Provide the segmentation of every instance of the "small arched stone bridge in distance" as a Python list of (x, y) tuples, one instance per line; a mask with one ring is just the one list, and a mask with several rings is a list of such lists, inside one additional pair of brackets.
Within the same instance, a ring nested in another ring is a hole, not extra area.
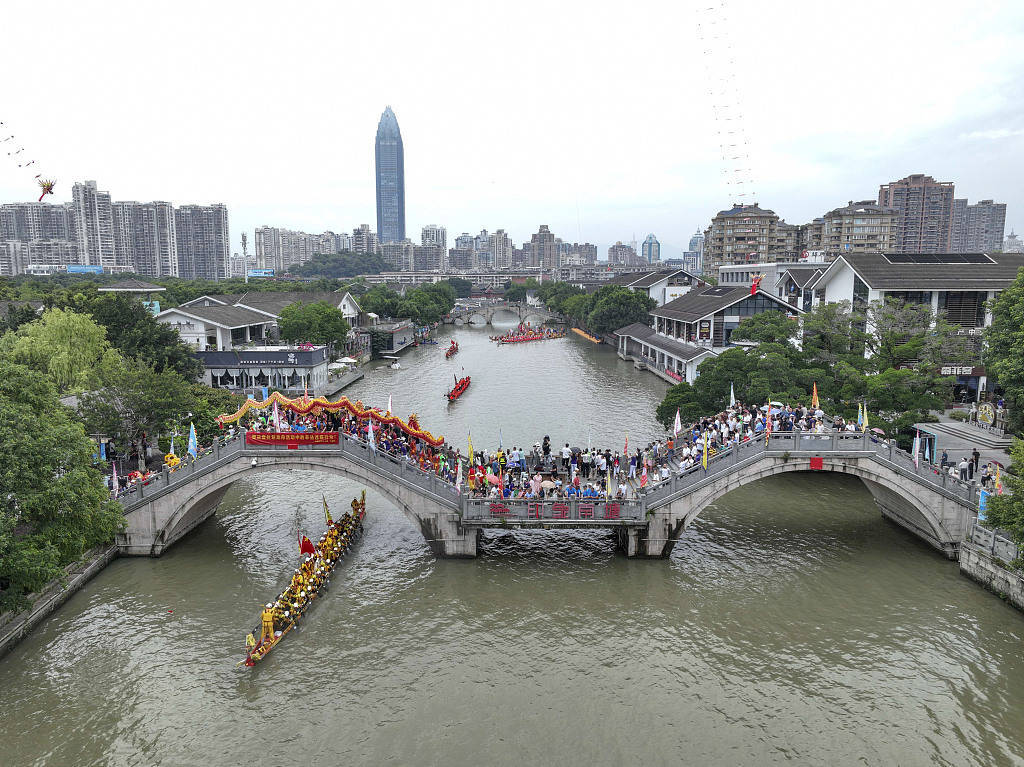
[(235, 481), (260, 472), (298, 469), (321, 471), (351, 478), (377, 491), (397, 505), (420, 530), (433, 552), (440, 557), (475, 557), (484, 528), (614, 529), (619, 549), (629, 557), (665, 558), (689, 526), (719, 497), (746, 484), (787, 472), (834, 472), (860, 477), (884, 516), (917, 535), (948, 557), (954, 559), (977, 507), (977, 490), (924, 466), (917, 468), (909, 455), (891, 446), (874, 442), (869, 435), (834, 432), (822, 434), (782, 433), (744, 443), (714, 458), (706, 472), (701, 466), (653, 486), (637, 500), (616, 502), (596, 499), (530, 501), (478, 499), (462, 496), (454, 486), (395, 457), (372, 450), (366, 442), (341, 434), (337, 443), (296, 448), (245, 444), (244, 437), (215, 448), (213, 455), (173, 473), (166, 472), (124, 500), (127, 529), (116, 540), (123, 555), (157, 556), (214, 513), (226, 489)]
[(516, 316), (519, 322), (536, 321), (552, 323), (557, 322), (564, 322), (564, 318), (542, 307), (532, 306), (524, 303), (501, 302), (478, 307), (468, 308), (456, 315), (456, 324), (462, 323), (477, 324), (493, 324), (494, 317), (500, 313), (509, 313)]

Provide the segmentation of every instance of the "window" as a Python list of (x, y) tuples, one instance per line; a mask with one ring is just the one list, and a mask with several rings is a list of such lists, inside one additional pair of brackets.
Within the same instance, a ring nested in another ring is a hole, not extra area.
[(929, 291), (887, 291), (884, 296), (888, 299), (894, 299), (902, 302), (906, 304), (920, 304), (930, 306), (932, 301), (932, 293)]
[(950, 291), (939, 293), (938, 307), (940, 312), (944, 310), (950, 323), (966, 328), (978, 328), (984, 326), (985, 314), (985, 303), (987, 299), (987, 292), (969, 291), (959, 292)]

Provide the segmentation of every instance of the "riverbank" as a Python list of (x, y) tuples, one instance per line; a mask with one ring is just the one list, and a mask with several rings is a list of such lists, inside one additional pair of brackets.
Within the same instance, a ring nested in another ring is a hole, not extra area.
[(53, 581), (40, 592), (29, 596), (33, 603), (31, 609), (18, 613), (6, 613), (0, 616), (0, 659), (12, 649), (40, 623), (48, 617), (102, 570), (117, 556), (118, 550), (116, 544), (92, 549), (81, 560), (66, 567), (64, 576)]

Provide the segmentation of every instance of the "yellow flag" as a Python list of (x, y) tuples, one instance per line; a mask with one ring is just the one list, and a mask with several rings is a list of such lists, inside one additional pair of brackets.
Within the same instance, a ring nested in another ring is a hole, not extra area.
[(818, 409), (819, 405), (819, 400), (816, 382), (813, 383), (812, 392), (811, 407), (816, 410)]
[(702, 465), (705, 470), (708, 468), (708, 460), (709, 456), (708, 451), (708, 447), (709, 441), (707, 432), (704, 432), (703, 443)]
[(865, 433), (868, 429), (869, 423), (868, 414), (868, 410), (865, 403), (863, 411), (864, 418), (863, 429)]
[(326, 522), (329, 527), (333, 521), (329, 511), (328, 506), (325, 495), (323, 497), (323, 504)]

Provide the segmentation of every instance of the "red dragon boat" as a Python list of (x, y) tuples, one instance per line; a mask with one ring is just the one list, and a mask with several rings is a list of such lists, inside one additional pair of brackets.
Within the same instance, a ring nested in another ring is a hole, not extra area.
[(445, 358), (448, 359), (450, 358), (459, 351), (459, 345), (453, 340), (450, 346), (445, 352)]
[(459, 398), (469, 386), (471, 380), (469, 376), (467, 376), (457, 380), (453, 389), (445, 394), (449, 401), (452, 402)]

